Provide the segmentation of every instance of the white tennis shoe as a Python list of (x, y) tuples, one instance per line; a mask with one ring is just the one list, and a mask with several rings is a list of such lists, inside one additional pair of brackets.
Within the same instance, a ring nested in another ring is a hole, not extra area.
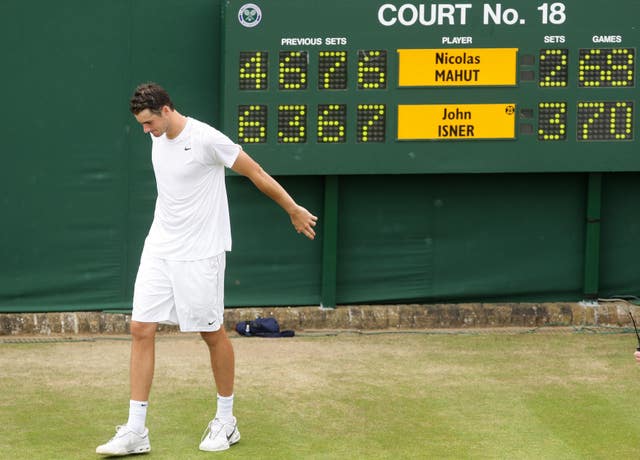
[(203, 434), (199, 448), (204, 451), (221, 451), (229, 449), (230, 446), (237, 443), (240, 439), (240, 433), (237, 427), (237, 421), (234, 416), (232, 422), (224, 423), (219, 418), (214, 418), (208, 425)]
[(101, 445), (96, 448), (96, 453), (99, 454), (114, 456), (121, 456), (146, 453), (151, 450), (149, 437), (147, 428), (142, 435), (129, 429), (127, 425), (117, 426), (115, 436), (105, 444)]

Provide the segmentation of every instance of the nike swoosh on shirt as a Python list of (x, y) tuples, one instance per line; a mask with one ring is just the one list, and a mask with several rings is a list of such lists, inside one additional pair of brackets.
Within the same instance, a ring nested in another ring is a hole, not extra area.
[(184, 147), (185, 152), (186, 151), (191, 150), (191, 147)]

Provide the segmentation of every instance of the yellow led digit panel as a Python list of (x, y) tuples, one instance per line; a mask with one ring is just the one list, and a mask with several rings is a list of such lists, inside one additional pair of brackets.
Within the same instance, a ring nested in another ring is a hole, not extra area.
[(342, 143), (346, 142), (346, 104), (332, 104), (328, 105), (320, 104), (318, 107), (317, 121), (318, 119), (317, 132), (317, 139), (318, 143)]
[(268, 82), (268, 52), (264, 51), (241, 51), (239, 58), (239, 72), (238, 77), (240, 90), (267, 90)]
[(279, 90), (303, 90), (307, 88), (308, 74), (308, 51), (280, 51), (279, 56)]
[(238, 108), (238, 138), (241, 143), (265, 143), (267, 139), (266, 127), (267, 123), (267, 105), (240, 105)]
[(567, 102), (544, 102), (538, 104), (538, 140), (543, 141), (557, 141), (567, 139)]
[(606, 49), (579, 49), (579, 71), (578, 86), (583, 87), (635, 87), (635, 50), (630, 48), (610, 48)]
[(542, 49), (539, 55), (539, 87), (566, 87), (568, 84), (568, 49)]
[(385, 142), (386, 122), (386, 106), (383, 104), (359, 104), (357, 108), (357, 143), (376, 143)]
[(278, 143), (293, 143), (297, 144), (306, 142), (306, 131), (307, 109), (306, 105), (278, 105)]
[(343, 51), (320, 51), (318, 55), (318, 88), (321, 90), (343, 90), (347, 88), (347, 52)]
[(579, 102), (577, 113), (577, 127), (578, 131), (577, 136), (577, 141), (602, 141), (619, 140), (628, 141), (633, 140), (633, 101), (599, 102), (591, 102)]
[(387, 54), (386, 50), (358, 50), (358, 89), (362, 90), (375, 89), (385, 89), (387, 86)]

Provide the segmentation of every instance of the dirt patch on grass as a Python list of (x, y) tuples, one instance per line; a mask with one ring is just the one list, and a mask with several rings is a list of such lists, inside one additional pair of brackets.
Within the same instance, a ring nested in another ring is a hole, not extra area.
[[(462, 386), (472, 384), (470, 378), (506, 386), (511, 381), (551, 384), (589, 382), (605, 383), (609, 377), (605, 356), (600, 359), (597, 344), (598, 336), (560, 334), (556, 336), (523, 334), (519, 335), (476, 335), (394, 334), (363, 334), (323, 335), (278, 339), (243, 338), (231, 336), (236, 356), (236, 391), (270, 391), (284, 396), (322, 391), (332, 388), (412, 388), (417, 380), (425, 383), (416, 391), (428, 393), (430, 386)], [(0, 344), (0, 382), (37, 382), (53, 388), (107, 388), (128, 394), (130, 343), (128, 336), (116, 337), (95, 337), (93, 341), (38, 343)], [(156, 370), (153, 387), (166, 390), (188, 387), (210, 389), (213, 385), (207, 348), (198, 334), (158, 335), (156, 350)], [(594, 359), (578, 363), (572, 358), (576, 352), (590, 354)], [(502, 346), (510, 351), (504, 354)]]

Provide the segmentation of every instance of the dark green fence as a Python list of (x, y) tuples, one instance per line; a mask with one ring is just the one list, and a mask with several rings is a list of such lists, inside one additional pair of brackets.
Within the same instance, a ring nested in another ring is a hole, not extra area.
[[(219, 1), (120, 0), (109, 2), (69, 0), (61, 3), (7, 0), (0, 5), (0, 33), (3, 62), (2, 82), (4, 107), (0, 119), (3, 136), (0, 201), (0, 312), (130, 309), (133, 284), (143, 241), (152, 217), (156, 189), (150, 163), (150, 142), (128, 112), (127, 101), (137, 82), (155, 80), (167, 87), (183, 113), (219, 125), (221, 6)], [(336, 304), (351, 303), (509, 300), (580, 300), (586, 297), (637, 294), (640, 290), (640, 218), (636, 210), (640, 197), (639, 172), (594, 172), (551, 173), (286, 176), (277, 177), (299, 202), (321, 217), (318, 238), (311, 243), (294, 232), (285, 213), (240, 177), (228, 176), (234, 243), (227, 265), (226, 302), (228, 306)]]

